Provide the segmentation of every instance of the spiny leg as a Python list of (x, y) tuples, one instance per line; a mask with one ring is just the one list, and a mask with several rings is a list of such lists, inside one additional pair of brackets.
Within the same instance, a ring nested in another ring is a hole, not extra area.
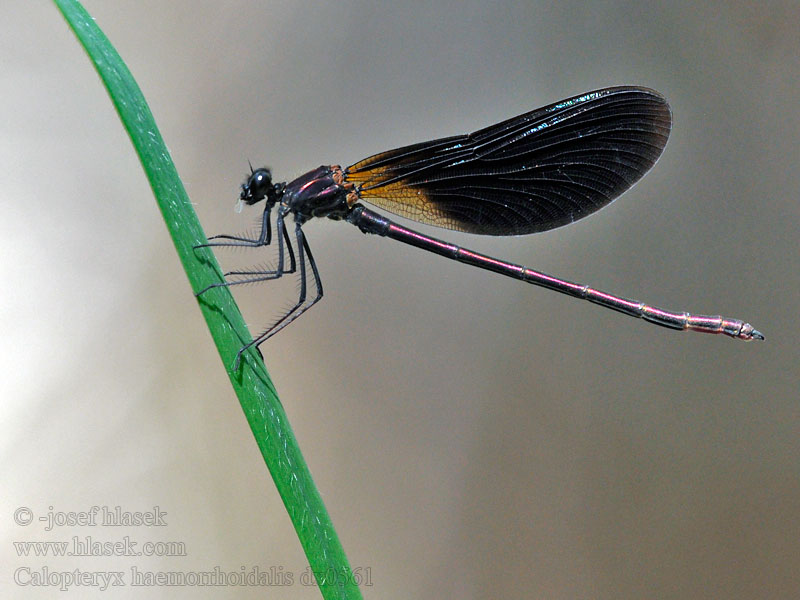
[[(274, 335), (296, 319), (320, 300), (324, 296), (319, 272), (307, 241), (302, 231), (302, 222), (295, 222), (295, 236), (297, 241), (300, 270), (299, 276), (300, 286), (299, 298), (295, 305), (261, 334), (252, 341), (241, 348), (237, 354), (233, 367), (234, 371), (238, 370), (242, 354), (250, 347), (259, 345)], [(307, 302), (307, 286), (306, 255), (308, 259), (308, 263), (311, 268), (317, 293), (313, 299)], [(282, 222), (282, 215), (277, 218)]]
[[(262, 342), (276, 334), (321, 300), (323, 296), (323, 290), (318, 269), (307, 241), (301, 229), (297, 225), (297, 240), (300, 253), (304, 253), (308, 260), (308, 263), (311, 268), (315, 286), (317, 290), (315, 297), (303, 306), (297, 307), (288, 313), (286, 317), (274, 325), (272, 330), (267, 337), (258, 342), (259, 346)], [(305, 295), (305, 290), (301, 289), (301, 294)], [(304, 275), (303, 282), (306, 279)], [(302, 302), (297, 303), (302, 305)]]
[[(295, 256), (288, 232), (287, 228), (283, 226), (283, 235), (286, 245), (288, 251), (290, 264), (289, 268), (282, 271), (282, 274), (292, 274), (296, 272), (296, 261)], [(253, 270), (245, 270), (241, 271), (230, 271), (225, 273), (224, 276), (259, 275), (277, 272), (275, 271)], [(269, 244), (269, 238), (265, 245)]]
[[(278, 263), (277, 268), (273, 271), (255, 271), (246, 273), (254, 275), (253, 277), (236, 281), (228, 281), (216, 283), (210, 285), (195, 294), (198, 297), (210, 289), (220, 287), (228, 287), (235, 285), (278, 279), (288, 272), (293, 273), (296, 266), (293, 249), (284, 222), (283, 216), (279, 214), (276, 224), (278, 231)], [(288, 247), (291, 265), (290, 270), (284, 269), (284, 241)], [(244, 244), (218, 244), (221, 245), (246, 245)], [(265, 224), (269, 223), (268, 216), (265, 220)], [(262, 231), (261, 237), (269, 238), (265, 236)]]
[(240, 236), (221, 234), (210, 237), (208, 241), (217, 239), (232, 240), (227, 242), (216, 242), (197, 245), (193, 248), (213, 247), (220, 246), (234, 246), (257, 247), (268, 245), (271, 243), (271, 229), (270, 218), (271, 206), (267, 206), (264, 211), (262, 217), (261, 230), (257, 239), (253, 239)]

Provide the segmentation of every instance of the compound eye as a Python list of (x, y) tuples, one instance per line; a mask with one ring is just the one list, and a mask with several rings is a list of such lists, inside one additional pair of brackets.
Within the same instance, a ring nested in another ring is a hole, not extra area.
[(260, 168), (252, 172), (247, 181), (243, 186), (241, 199), (248, 204), (253, 204), (265, 198), (272, 188), (271, 172), (265, 168)]

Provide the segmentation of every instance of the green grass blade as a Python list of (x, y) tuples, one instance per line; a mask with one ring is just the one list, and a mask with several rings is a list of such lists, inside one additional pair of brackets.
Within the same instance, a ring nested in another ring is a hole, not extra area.
[[(266, 369), (254, 349), (245, 353), (239, 371), (231, 372), (236, 352), (250, 337), (239, 310), (227, 288), (217, 288), (206, 293), (198, 302), (262, 454), (289, 514), (313, 572), (327, 575), (316, 578), (325, 599), (354, 599), (362, 597), (334, 528), (312, 479)], [(111, 44), (79, 2), (72, 0), (54, 0), (91, 59), (104, 84), (139, 157), (193, 290), (199, 290), (221, 279), (221, 271), (210, 249), (192, 250), (195, 245), (205, 242), (206, 238), (145, 100), (133, 77)]]

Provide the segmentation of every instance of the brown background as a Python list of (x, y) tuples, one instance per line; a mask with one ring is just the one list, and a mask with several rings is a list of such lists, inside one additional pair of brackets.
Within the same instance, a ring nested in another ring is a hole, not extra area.
[[(593, 218), (540, 236), (499, 240), (449, 235), (456, 243), (666, 307), (746, 318), (768, 335), (762, 344), (671, 332), (382, 239), (364, 236), (347, 224), (312, 222), (306, 228), (326, 285), (325, 301), (261, 349), (352, 565), (371, 570), (367, 598), (739, 598), (784, 599), (800, 595), (800, 525), (797, 268), (800, 113), (797, 104), (800, 12), (795, 2), (663, 3), (343, 2), (164, 2), (86, 2), (141, 84), (208, 234), (246, 230), (259, 212), (233, 213), (235, 197), (249, 158), (287, 180), (324, 162), (348, 164), (377, 151), (479, 127), (577, 93), (614, 84), (650, 85), (670, 98), (676, 126), (661, 162), (636, 188)], [(0, 10), (0, 191), (2, 402), (0, 409), (3, 587), (17, 597), (50, 597), (54, 590), (14, 585), (15, 568), (182, 571), (280, 569), (295, 576), (291, 587), (252, 588), (114, 589), (105, 598), (317, 598), (316, 590), (298, 584), (305, 559), (217, 357), (132, 148), (89, 62), (52, 4), (6, 0)], [(186, 558), (46, 558), (18, 557), (10, 541), (69, 540), (74, 535), (112, 541), (126, 534), (136, 541), (173, 540), (186, 543)], [(85, 511), (94, 504), (168, 511), (167, 528), (118, 530), (14, 525), (14, 509)], [(236, 292), (250, 324), (259, 329), (290, 301), (296, 286), (289, 281)], [(270, 253), (218, 253), (224, 263), (266, 263)]]

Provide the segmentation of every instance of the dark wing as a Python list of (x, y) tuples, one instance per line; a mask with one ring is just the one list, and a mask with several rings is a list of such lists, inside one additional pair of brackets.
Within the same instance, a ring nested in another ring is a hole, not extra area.
[(392, 213), (420, 222), (454, 230), (491, 235), (518, 235), (548, 230), (582, 218), (600, 209), (631, 187), (653, 166), (666, 144), (671, 128), (671, 113), (665, 98), (653, 90), (636, 87), (612, 87), (591, 92), (550, 105), (469, 134), (425, 142), (377, 154), (346, 168), (345, 179), (355, 184), (361, 198)]

